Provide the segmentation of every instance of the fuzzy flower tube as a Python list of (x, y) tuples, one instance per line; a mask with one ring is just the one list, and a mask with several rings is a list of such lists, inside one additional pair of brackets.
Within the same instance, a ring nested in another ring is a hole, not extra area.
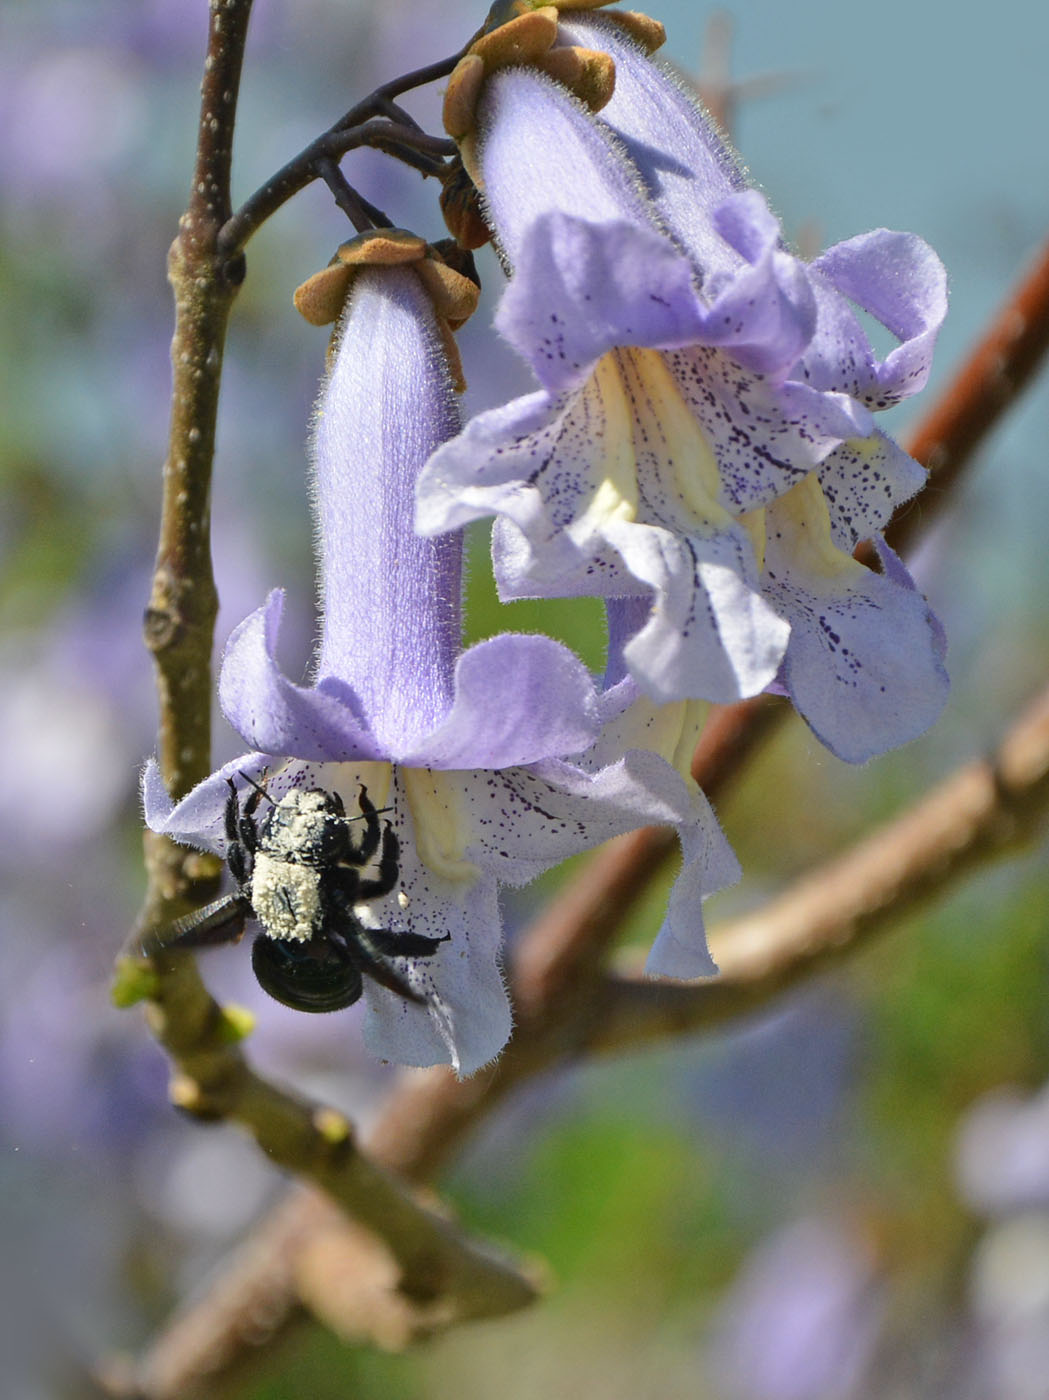
[[(144, 780), (147, 823), (178, 840), (226, 854), (223, 816), (230, 784), (259, 780), (276, 802), (296, 789), (338, 794), (348, 813), (357, 811), (362, 784), (398, 837), (396, 888), (360, 903), (354, 911), (366, 927), (435, 941), (431, 955), (388, 959), (417, 1001), (366, 978), (366, 1041), (377, 1056), (406, 1064), (450, 1063), (465, 1076), (498, 1054), (510, 1031), (510, 1010), (500, 968), (499, 884), (522, 884), (569, 855), (640, 825), (659, 822), (679, 829), (685, 859), (654, 956), (657, 970), (689, 975), (712, 970), (703, 935), (700, 896), (736, 877), (738, 867), (701, 792), (680, 770), (695, 725), (683, 706), (655, 719), (626, 677), (599, 694), (582, 664), (568, 649), (546, 637), (502, 635), (463, 650), (460, 642), (461, 535), (422, 540), (412, 530), (416, 479), (423, 462), (458, 429), (449, 328), (469, 313), (474, 287), (436, 262), (421, 240), (385, 231), (344, 246), (337, 264), (309, 284), (299, 309), (322, 321), (315, 302), (346, 298), (312, 436), (313, 490), (321, 578), (322, 632), (311, 684), (295, 684), (281, 673), (275, 655), (283, 595), (277, 592), (230, 637), (222, 667), (219, 696), (226, 716), (251, 747), (173, 806), (152, 764)], [(644, 739), (658, 729), (652, 744), (623, 752), (627, 739)]]
[[(532, 366), (540, 390), (480, 416), (434, 454), (420, 478), (418, 525), (429, 535), (494, 514), (493, 558), (502, 597), (583, 595), (648, 599), (649, 607), (623, 651), (629, 671), (652, 698), (730, 701), (771, 688), (785, 689), (818, 737), (840, 757), (856, 763), (913, 738), (935, 720), (947, 696), (942, 634), (922, 595), (879, 535), (895, 507), (921, 487), (924, 471), (874, 425), (873, 414), (922, 387), (946, 304), (945, 273), (921, 239), (882, 230), (839, 245), (807, 265), (786, 251), (778, 222), (689, 93), (645, 51), (654, 35), (630, 19), (568, 4), (518, 15), (480, 39), (450, 83), (446, 114), (512, 277), (497, 314), (497, 327)], [(876, 358), (854, 307), (873, 313), (901, 342), (883, 361)], [(615, 68), (597, 100), (593, 83), (565, 83), (562, 73), (600, 71), (595, 53)], [(876, 573), (850, 557), (858, 540), (873, 539), (883, 564)]]

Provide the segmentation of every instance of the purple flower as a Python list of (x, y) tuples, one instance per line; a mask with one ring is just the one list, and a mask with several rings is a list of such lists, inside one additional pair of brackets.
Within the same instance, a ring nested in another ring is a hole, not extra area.
[[(540, 391), (479, 416), (435, 454), (420, 478), (418, 528), (431, 535), (484, 515), (497, 515), (493, 548), (501, 596), (646, 596), (649, 612), (623, 652), (632, 675), (658, 700), (690, 696), (726, 701), (757, 693), (778, 678), (819, 737), (842, 757), (856, 762), (921, 733), (938, 714), (946, 695), (941, 632), (899, 562), (877, 575), (850, 559), (856, 540), (876, 536), (897, 504), (921, 486), (922, 470), (874, 426), (871, 414), (922, 386), (945, 303), (944, 270), (922, 240), (883, 231), (837, 246), (809, 267), (785, 251), (778, 223), (689, 95), (606, 18), (562, 11), (560, 43), (606, 50), (616, 61), (616, 91), (597, 118), (548, 75), (527, 68), (490, 66), (462, 146), (512, 274), (496, 323), (540, 379)], [(876, 359), (849, 300), (879, 317), (902, 342), (883, 362)]]
[(739, 1400), (840, 1400), (855, 1394), (871, 1362), (880, 1327), (883, 1309), (874, 1257), (863, 1239), (854, 1231), (832, 1221), (813, 1218), (794, 1222), (760, 1245), (745, 1263), (727, 1301), (714, 1349), (715, 1363), (726, 1395)]
[[(502, 635), (460, 651), (461, 536), (421, 539), (412, 530), (416, 477), (427, 456), (458, 427), (441, 323), (415, 266), (360, 267), (352, 284), (331, 369), (319, 403), (313, 440), (314, 492), (320, 560), (323, 626), (312, 684), (296, 685), (280, 673), (275, 655), (282, 600), (279, 592), (236, 629), (227, 646), (220, 682), (222, 709), (254, 751), (226, 765), (172, 808), (155, 767), (146, 769), (146, 821), (182, 841), (224, 851), (222, 816), (229, 776), (264, 777), (274, 799), (301, 785), (340, 793), (352, 813), (363, 783), (376, 807), (385, 808), (401, 843), (397, 890), (357, 907), (365, 925), (437, 939), (451, 935), (431, 957), (392, 959), (400, 975), (423, 1000), (418, 1005), (381, 986), (367, 984), (366, 1038), (375, 1054), (410, 1065), (449, 1061), (461, 1075), (470, 1073), (498, 1053), (510, 1031), (510, 1012), (500, 970), (499, 883), (522, 884), (565, 856), (652, 821), (677, 826), (686, 859), (654, 957), (661, 970), (709, 971), (698, 897), (736, 874), (734, 860), (699, 789), (657, 752), (613, 747), (619, 736), (652, 728), (628, 679), (599, 696), (580, 660), (547, 637)], [(654, 744), (671, 758), (681, 742), (684, 707), (672, 736), (664, 724)]]

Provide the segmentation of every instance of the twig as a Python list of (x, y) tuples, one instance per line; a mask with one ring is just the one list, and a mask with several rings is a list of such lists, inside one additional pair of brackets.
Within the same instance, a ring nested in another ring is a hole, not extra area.
[[(297, 1298), (326, 1266), (333, 1241), (351, 1244), (357, 1260), (351, 1303), (341, 1297), (347, 1290), (314, 1290), (330, 1322), (345, 1334), (393, 1345), (469, 1319), (504, 1314), (530, 1303), (537, 1295), (538, 1279), (493, 1250), (467, 1239), (451, 1220), (416, 1198), (406, 1187), (359, 1150), (350, 1124), (340, 1113), (270, 1084), (253, 1072), (236, 1044), (236, 1026), (201, 986), (192, 956), (169, 951), (158, 955), (161, 978), (148, 1010), (154, 1033), (176, 1064), (171, 1093), (176, 1105), (204, 1120), (232, 1121), (246, 1129), (273, 1164), (286, 1167), (323, 1190), (327, 1201), (304, 1189), (289, 1228), (277, 1226), (284, 1250), (253, 1246), (253, 1259), (278, 1264)], [(173, 1322), (175, 1336), (150, 1353), (134, 1378), (134, 1393), (156, 1400), (187, 1396), (220, 1365), (224, 1349), (213, 1318), (203, 1322), (185, 1313)], [(252, 1297), (253, 1332), (257, 1333), (259, 1315), (278, 1319), (272, 1277), (267, 1277), (262, 1298)], [(319, 1253), (312, 1233), (307, 1254), (304, 1230), (307, 1222), (324, 1227), (325, 1248)], [(231, 1293), (243, 1308), (251, 1285), (239, 1275)], [(197, 1347), (185, 1350), (187, 1337), (198, 1337)], [(353, 1217), (347, 1222), (332, 1202)]]
[[(217, 236), (231, 214), (230, 179), (237, 96), (251, 0), (212, 1), (195, 164), (188, 205), (169, 255), (168, 271), (175, 302), (175, 328), (171, 351), (173, 382), (169, 448), (163, 471), (163, 493), (158, 553), (144, 628), (146, 644), (153, 654), (159, 695), (158, 762), (168, 789), (177, 799), (211, 771), (211, 658), (217, 603), (210, 547), (210, 492), (220, 378), (228, 318), (245, 269), (243, 256), (220, 251)], [(149, 886), (138, 929), (162, 926), (194, 901), (201, 902), (215, 893), (219, 863), (148, 832), (144, 842)]]
[(931, 482), (916, 503), (920, 508), (903, 511), (886, 533), (894, 549), (905, 550), (916, 534), (925, 528), (929, 517), (947, 503), (958, 476), (968, 467), (979, 447), (1043, 365), (1049, 346), (1049, 239), (1041, 247), (1012, 294), (913, 433), (908, 446), (911, 454), (931, 471)]
[(957, 885), (967, 874), (1037, 838), (1049, 813), (1049, 688), (1017, 719), (993, 757), (968, 764), (892, 821), (837, 858), (819, 866), (759, 910), (710, 933), (722, 973), (716, 981), (701, 985), (608, 976), (602, 985), (600, 1018), (595, 1020), (582, 1048), (591, 1053), (613, 1052), (710, 1027), (765, 1006), (789, 988), (855, 954), (910, 913)]
[(221, 247), (229, 253), (242, 249), (254, 232), (288, 200), (319, 176), (319, 162), (339, 159), (353, 149), (368, 146), (383, 150), (414, 166), (424, 174), (439, 174), (444, 168), (444, 158), (454, 153), (454, 143), (418, 132), (412, 127), (377, 117), (352, 127), (334, 127), (325, 132), (283, 167), (230, 217), (221, 231)]
[[(338, 206), (347, 216), (357, 231), (362, 232), (373, 227), (390, 226), (390, 221), (364, 199), (349, 183), (337, 163), (328, 157), (317, 161), (317, 173), (328, 186)], [(375, 215), (380, 215), (377, 222)]]

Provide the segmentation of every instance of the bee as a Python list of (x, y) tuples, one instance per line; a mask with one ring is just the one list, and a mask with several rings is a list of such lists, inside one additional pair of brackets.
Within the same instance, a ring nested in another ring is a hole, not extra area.
[[(232, 778), (224, 813), (226, 861), (237, 889), (176, 922), (167, 941), (171, 946), (207, 946), (239, 941), (250, 918), (261, 926), (252, 946), (252, 968), (262, 988), (274, 999), (296, 1010), (325, 1013), (348, 1007), (361, 998), (365, 975), (411, 1002), (425, 1002), (386, 961), (391, 957), (430, 958), (450, 935), (440, 938), (366, 927), (355, 912), (355, 905), (393, 893), (399, 878), (399, 842), (390, 822), (383, 823), (363, 784), (358, 799), (360, 814), (349, 818), (340, 795), (315, 788), (292, 788), (277, 801), (259, 784), (242, 774), (252, 789), (242, 802)], [(271, 804), (260, 820), (257, 814), (263, 800)], [(363, 822), (359, 839), (354, 835), (353, 822)], [(371, 877), (363, 872), (373, 862), (378, 873)]]

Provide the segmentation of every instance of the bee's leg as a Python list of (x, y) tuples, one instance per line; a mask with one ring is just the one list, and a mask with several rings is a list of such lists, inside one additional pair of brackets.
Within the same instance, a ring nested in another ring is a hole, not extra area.
[(380, 957), (373, 956), (365, 948), (358, 946), (356, 956), (361, 971), (373, 980), (404, 999), (420, 1005), (425, 1005), (425, 998), (417, 992), (391, 967)]
[(437, 938), (406, 932), (399, 932), (383, 929), (363, 928), (357, 940), (361, 947), (371, 956), (428, 957), (433, 955), (441, 944), (450, 940), (450, 934)]
[(361, 815), (364, 820), (364, 828), (360, 843), (353, 851), (353, 859), (357, 864), (364, 865), (372, 859), (379, 848), (382, 832), (377, 810), (367, 795), (367, 787), (362, 783), (358, 800)]
[(382, 834), (382, 847), (378, 865), (379, 879), (360, 879), (357, 897), (358, 901), (364, 901), (391, 893), (397, 886), (399, 875), (399, 841), (390, 823), (388, 821)]
[(235, 881), (241, 890), (250, 883), (255, 855), (258, 845), (257, 827), (254, 818), (254, 813), (263, 794), (262, 789), (249, 795), (242, 812), (237, 791), (232, 779), (228, 777), (227, 782), (230, 789), (230, 796), (227, 800), (224, 817), (225, 832), (227, 841), (226, 860)]

